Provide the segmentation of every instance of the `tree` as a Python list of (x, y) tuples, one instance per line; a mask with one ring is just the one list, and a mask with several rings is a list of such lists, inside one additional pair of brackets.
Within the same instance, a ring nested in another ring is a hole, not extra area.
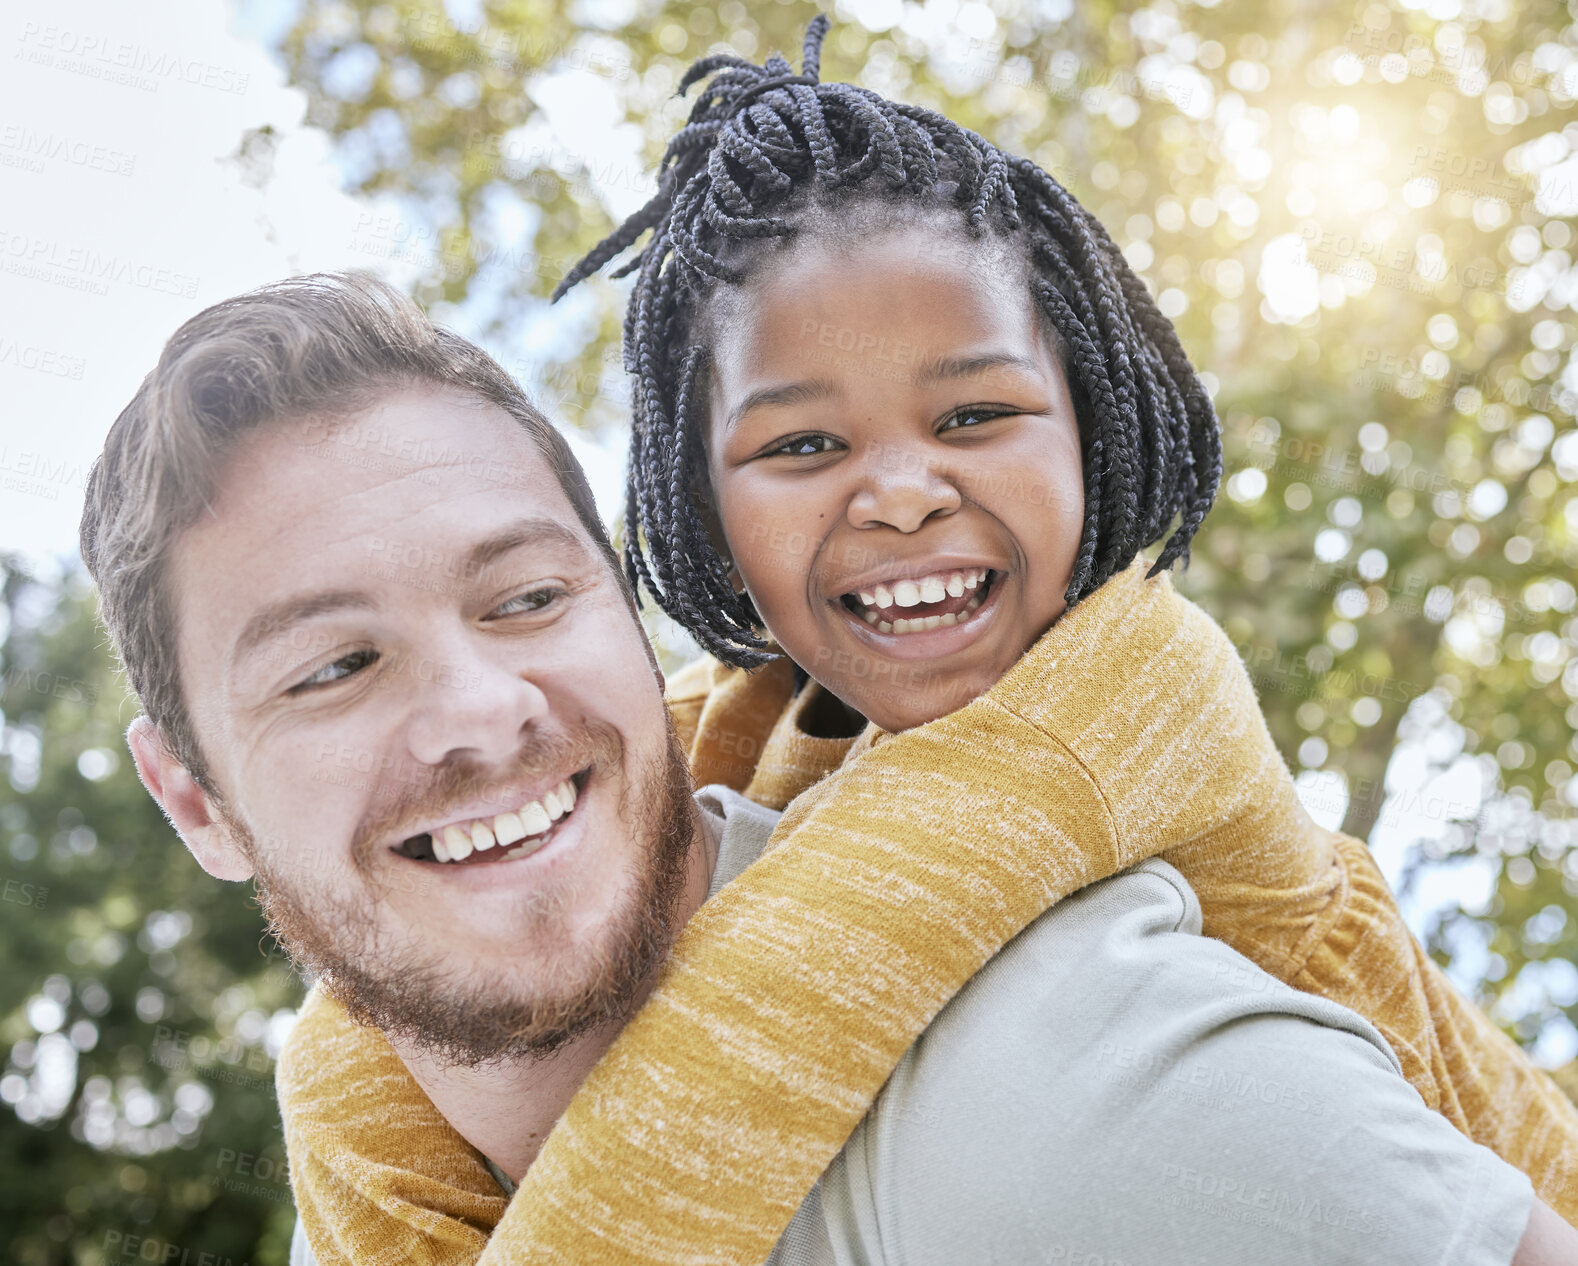
[(0, 571), (4, 724), (0, 744), (9, 793), (0, 797), (0, 930), (8, 970), (0, 978), (0, 1099), (8, 1109), (0, 1117), (0, 1255), (20, 1266), (146, 1260), (233, 1263), (284, 1263), (293, 1220), (272, 1078), (272, 1056), (301, 991), (244, 887), (212, 880), (198, 868), (140, 785), (126, 755), (121, 731), (137, 710), (104, 644), (93, 594), (80, 573), (44, 583), (8, 562)]

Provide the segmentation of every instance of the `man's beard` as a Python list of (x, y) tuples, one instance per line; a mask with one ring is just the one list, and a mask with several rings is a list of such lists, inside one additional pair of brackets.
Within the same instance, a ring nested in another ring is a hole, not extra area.
[[(671, 722), (663, 753), (628, 769), (618, 816), (632, 835), (634, 876), (595, 934), (576, 943), (567, 934), (561, 897), (523, 897), (517, 934), (522, 942), (560, 955), (544, 980), (524, 981), (503, 961), (499, 973), (456, 968), (444, 960), (442, 927), (394, 946), (380, 933), (374, 910), (329, 894), (302, 891), (284, 860), (261, 854), (245, 825), (224, 815), (253, 859), (260, 901), (272, 933), (304, 975), (315, 976), (357, 1021), (417, 1044), (443, 1063), (461, 1066), (544, 1056), (597, 1027), (626, 1017), (674, 943), (697, 822), (689, 772)], [(427, 783), (359, 829), (353, 855), (373, 901), (380, 899), (367, 862), (381, 827), (433, 814), (502, 779), (459, 767), (440, 767)], [(577, 740), (546, 737), (524, 750), (510, 774), (521, 776), (573, 767), (618, 770), (625, 752), (616, 731), (595, 726)]]

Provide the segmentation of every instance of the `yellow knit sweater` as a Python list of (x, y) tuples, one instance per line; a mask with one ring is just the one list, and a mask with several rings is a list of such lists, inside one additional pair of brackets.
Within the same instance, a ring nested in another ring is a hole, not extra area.
[[(578, 1092), (508, 1208), (478, 1157), (439, 1115), (377, 1032), (354, 1026), (334, 1002), (315, 990), (279, 1062), (278, 1084), (298, 1211), (321, 1263), (759, 1263), (929, 1019), (1001, 946), (1063, 895), (1159, 853), (1181, 870), (1200, 897), (1206, 928), (1278, 978), (1356, 1009), (1382, 1030), (1426, 1103), (1531, 1176), (1541, 1197), (1578, 1222), (1578, 1110), (1475, 1008), (1458, 996), (1407, 930), (1363, 843), (1316, 827), (1302, 810), (1229, 639), (1198, 609), (1135, 567), (1069, 612), (989, 693), (942, 720), (899, 735), (863, 734), (842, 766), (793, 801), (762, 860), (705, 905), (682, 933), (664, 980)], [(787, 666), (748, 676), (711, 666), (686, 674), (670, 695), (699, 781), (723, 781), (773, 804), (840, 749), (797, 744)]]

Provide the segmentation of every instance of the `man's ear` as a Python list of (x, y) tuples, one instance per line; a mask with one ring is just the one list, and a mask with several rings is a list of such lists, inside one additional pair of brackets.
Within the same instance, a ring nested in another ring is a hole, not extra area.
[(138, 716), (127, 730), (126, 739), (141, 781), (204, 870), (218, 879), (239, 881), (251, 878), (255, 868), (223, 819), (216, 811), (212, 801), (184, 765), (174, 758), (154, 724), (147, 716)]

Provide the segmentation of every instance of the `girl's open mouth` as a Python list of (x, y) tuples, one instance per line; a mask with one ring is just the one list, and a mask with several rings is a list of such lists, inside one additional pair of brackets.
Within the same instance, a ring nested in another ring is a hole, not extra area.
[(841, 598), (845, 608), (881, 634), (911, 634), (968, 623), (986, 601), (1000, 573), (992, 569), (970, 568), (942, 572), (848, 593)]

